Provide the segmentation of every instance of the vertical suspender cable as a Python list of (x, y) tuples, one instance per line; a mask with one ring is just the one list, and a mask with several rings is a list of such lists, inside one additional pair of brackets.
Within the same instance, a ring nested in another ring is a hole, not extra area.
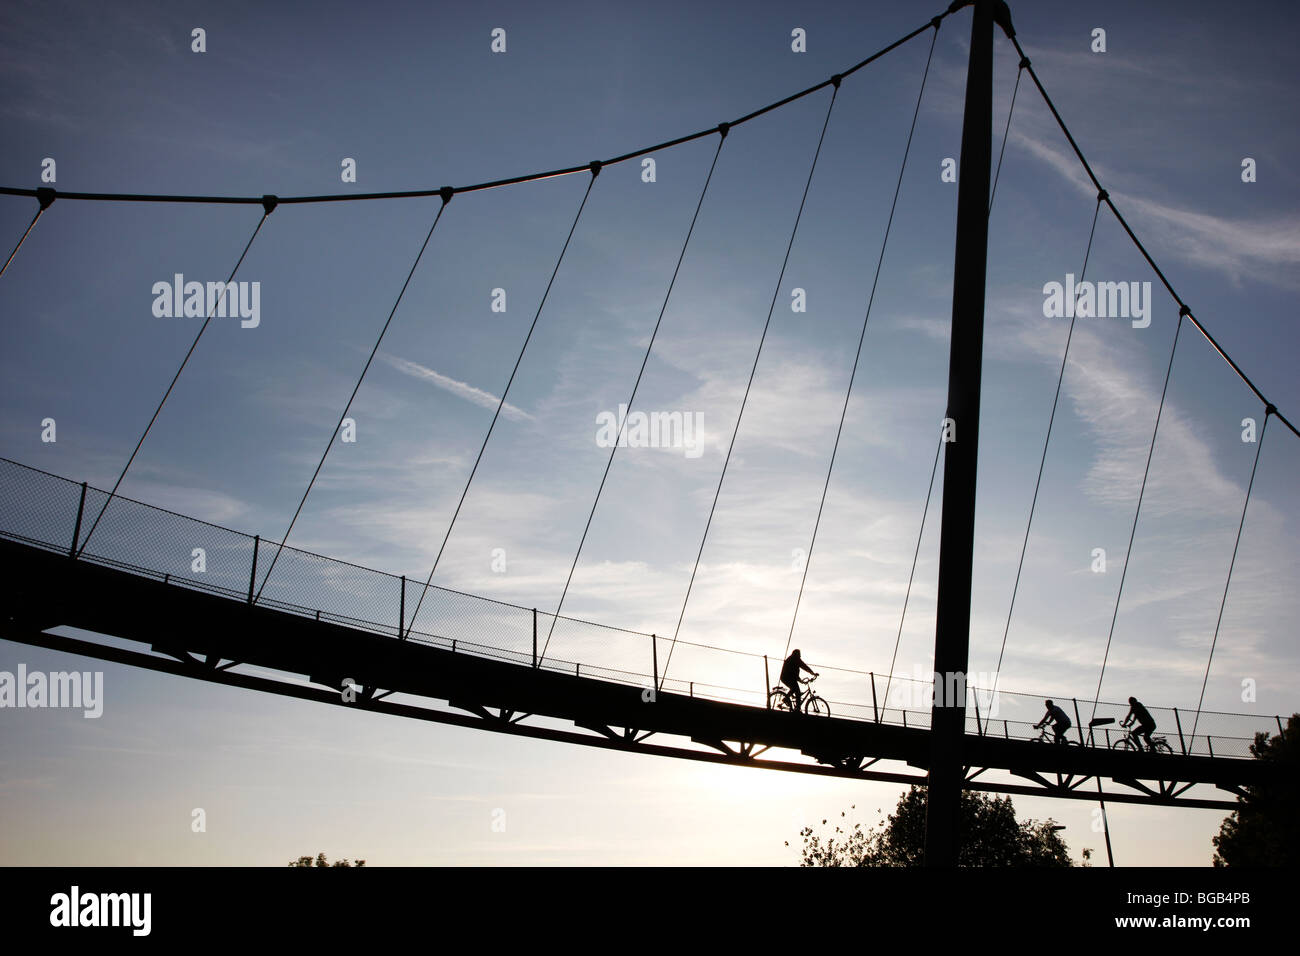
[[(1078, 310), (1076, 301), (1072, 313), (1048, 424), (1028, 517), (1007, 617), (994, 676), (992, 694), (996, 696), (1012, 616), (1027, 549), (1027, 545), (1041, 485), (1046, 458), (1058, 405)], [(1098, 195), (1083, 264), (1080, 275), (1080, 285), (1084, 281), (1099, 213), (1104, 196), (1103, 192)]]
[(840, 78), (838, 74), (834, 79), (834, 88), (792, 229), (766, 320), (764, 324), (741, 404), (719, 478), (690, 578), (661, 679), (665, 681), (689, 598), (691, 593), (716, 507), (757, 368), (791, 252), (829, 122), (837, 98)]
[(264, 212), (247, 242), (221, 293), (195, 337), (121, 472), (108, 496), (89, 529), (78, 553), (82, 553), (116, 493), (172, 391), (218, 308), (224, 301), (226, 293), (233, 282), (234, 277), (266, 220), (278, 203), (274, 196), (265, 196), (263, 202)]
[(443, 539), (410, 619), (410, 625), (402, 624), (402, 634), (408, 633), (413, 628), (430, 585), (485, 451), (486, 447), (505, 404), (509, 390), (514, 380), (573, 236), (601, 167), (600, 163), (593, 163), (591, 167), (592, 174), (543, 294), (506, 384), (502, 391), (500, 399), (450, 521)]
[(1183, 318), (1187, 313), (1187, 308), (1183, 306), (1180, 310), (1163, 386), (1155, 424), (1146, 462), (1122, 572), (1109, 632), (1090, 719), (1095, 718), (1101, 688), (1127, 572), (1131, 562), (1132, 549), (1159, 426), (1166, 397)]
[[(694, 229), (730, 125), (724, 122), (717, 129), (720, 138), (668, 287), (626, 406), (630, 411), (644, 373)], [(581, 536), (561, 595), (551, 621), (541, 654), (538, 659), (539, 667), (544, 657), (558, 620), (584, 544), (626, 425), (626, 415), (613, 445)]]
[(0, 277), (5, 272), (46, 208), (47, 208), (55, 201), (54, 189), (44, 188), (37, 190), (39, 202), (39, 207), (28, 226), (8, 257), (3, 267), (0, 267)]
[(889, 214), (851, 372), (823, 487), (808, 550), (804, 561), (800, 583), (783, 658), (788, 655), (809, 570), (847, 413), (848, 406), (860, 361), (862, 348), (894, 217), (927, 79), (938, 30), (937, 26), (932, 35), (932, 41), (906, 142), (904, 153)]
[(433, 234), (453, 194), (451, 187), (444, 187), (441, 196), (441, 204), (384, 324), (339, 419), (331, 434), (313, 474), (303, 494), (286, 531), (280, 541), (259, 587), (253, 603), (260, 598), (262, 592), (288, 539), (328, 455), (336, 440), (343, 422), (386, 333)]
[[(915, 548), (894, 648), (888, 673), (884, 698), (886, 706), (904, 626), (922, 541), (943, 442), (942, 429), (937, 445)], [(1017, 73), (1017, 77), (1009, 107), (1007, 121), (1004, 128), (1004, 136), (994, 174), (989, 203), (989, 213), (990, 217), (996, 193), (997, 184), (1008, 138), (1021, 76), (1028, 63), (1027, 59), (1022, 58)]]
[(1193, 743), (1203, 703), (1211, 665), (1221, 625), (1229, 587), (1239, 547), (1247, 511), (1268, 421), (1276, 409), (1270, 403), (1266, 408), (1264, 422), (1257, 440), (1257, 446), (1251, 473), (1243, 504), (1241, 517), (1237, 531), (1215, 629), (1194, 721), (1191, 734)]

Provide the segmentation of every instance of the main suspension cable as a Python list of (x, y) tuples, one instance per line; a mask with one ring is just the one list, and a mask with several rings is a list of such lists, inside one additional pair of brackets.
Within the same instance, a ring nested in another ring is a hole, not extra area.
[[(365, 193), (332, 194), (281, 198), (280, 202), (288, 204), (357, 201), (427, 197), (441, 195), (448, 190), (454, 195), (491, 189), (574, 174), (590, 169), (586, 163), (458, 187)], [(828, 79), (762, 107), (724, 125), (735, 127), (817, 92), (851, 75), (937, 25), (956, 9), (951, 6), (925, 24)], [(256, 197), (77, 192), (58, 192), (59, 198), (92, 201), (188, 203), (215, 204), (256, 204), (262, 201)], [(601, 162), (601, 166), (610, 166), (710, 136), (718, 127), (710, 128), (630, 151)], [(43, 191), (53, 194), (54, 190), (0, 186), (0, 195), (36, 196)]]
[[(1172, 298), (1178, 303), (1182, 314), (1186, 316), (1217, 353), (1225, 360), (1237, 375), (1265, 405), (1273, 405), (1270, 401), (1219, 344), (1180, 297), (1148, 251), (1119, 211), (1108, 193), (1105, 201), (1115, 217)], [(1106, 193), (1029, 61), (1016, 38), (1011, 36), (1011, 41), (1022, 58), (1039, 92), (1093, 184), (1099, 192)], [(1275, 417), (1299, 438), (1300, 432), (1280, 411), (1275, 411)]]

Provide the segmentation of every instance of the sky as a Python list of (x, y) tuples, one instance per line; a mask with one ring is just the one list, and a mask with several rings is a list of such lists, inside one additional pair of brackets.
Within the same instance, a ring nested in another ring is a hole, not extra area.
[[(839, 669), (910, 675), (931, 672), (941, 469), (901, 630), (899, 626), (946, 393), (957, 184), (943, 181), (944, 159), (959, 157), (970, 14), (962, 10), (940, 27), (874, 297), (873, 280), (931, 39), (928, 32), (843, 81), (783, 276), (777, 280), (831, 95), (826, 89), (730, 131), (669, 299), (664, 297), (718, 143), (715, 136), (656, 153), (653, 183), (637, 161), (607, 167), (595, 181), (438, 568), (437, 585), (554, 611), (608, 457), (598, 422), (627, 400), (661, 308), (665, 310), (633, 409), (685, 413), (701, 423), (699, 447), (619, 448), (564, 602), (564, 613), (658, 636), (673, 634), (768, 310), (776, 303), (679, 636), (684, 641), (781, 657), (868, 298), (866, 337), (793, 636), (833, 701), (864, 703), (862, 682)], [(310, 195), (462, 186), (607, 158), (731, 120), (845, 69), (943, 11), (927, 3), (372, 4), (138, 3), (12, 3), (0, 10), (0, 184), (33, 188), (51, 157), (59, 190), (220, 195)], [(104, 713), (0, 709), (0, 861), (9, 864), (281, 865), (305, 853), (365, 858), (372, 864), (796, 864), (799, 828), (841, 814), (870, 826), (895, 805), (901, 787), (592, 750), (326, 707), (0, 642), (0, 671), (103, 670)], [(269, 539), (282, 536), (327, 442), (331, 450), (288, 542), (307, 550), (424, 581), (590, 180), (583, 173), (454, 197), (442, 215), (351, 407), (357, 441), (332, 441), (333, 430), (441, 203), (435, 198), (281, 206), (263, 224), (236, 278), (260, 283), (259, 323), (214, 318), (122, 484), (125, 496)], [(1007, 614), (1069, 320), (1044, 314), (1044, 285), (1081, 272), (1096, 195), (1027, 75), (1017, 94), (991, 214), (969, 671), (999, 674), (1008, 719), (1036, 721), (1044, 694), (1091, 704), (1098, 682), (1178, 310), (1106, 208), (1088, 251), (1088, 279), (1151, 284), (1149, 323), (1087, 316), (1076, 324), (1013, 615)], [(1101, 181), (1192, 311), (1283, 413), (1300, 420), (1292, 299), (1300, 282), (1300, 193), (1290, 169), (1300, 77), (1290, 42), (1300, 16), (1290, 4), (1129, 3), (1052, 3), (1011, 5), (1018, 38)], [(153, 314), (155, 282), (225, 280), (262, 214), (257, 206), (58, 202), (42, 215), (0, 283), (0, 456), (104, 489), (113, 485), (201, 322)], [(1257, 445), (1241, 441), (1243, 418), (1264, 419), (1261, 404), (1191, 326), (1182, 327), (1100, 695), (1195, 711)], [(1297, 440), (1274, 421), (1263, 444), (1203, 707), (1257, 717), (1223, 723), (1247, 734), (1296, 709)], [(1111, 836), (1120, 865), (1208, 865), (1222, 811), (1110, 805)], [(755, 658), (679, 648), (670, 675), (763, 693)], [(1055, 818), (1073, 854), (1103, 846), (1091, 803), (1016, 797), (1020, 817)], [(557, 633), (556, 657), (622, 667), (649, 648)], [(1018, 68), (1014, 48), (995, 39), (994, 144), (1000, 148)], [(32, 198), (0, 197), (0, 233), (16, 243), (36, 211)], [(22, 511), (8, 478), (5, 512)], [(180, 569), (194, 542), (175, 540)]]

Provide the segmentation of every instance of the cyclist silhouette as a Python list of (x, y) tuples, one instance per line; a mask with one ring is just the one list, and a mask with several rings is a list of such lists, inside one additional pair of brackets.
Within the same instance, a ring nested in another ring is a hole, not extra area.
[(799, 681), (800, 671), (805, 670), (814, 676), (818, 675), (802, 660), (800, 650), (796, 648), (783, 663), (780, 678), (781, 682), (789, 688), (793, 702), (792, 711), (796, 713), (800, 712), (801, 698), (801, 689)]
[(1067, 714), (1050, 699), (1045, 701), (1046, 707), (1046, 712), (1043, 718), (1034, 725), (1035, 730), (1041, 728), (1050, 720), (1053, 724), (1053, 728), (1055, 736), (1055, 743), (1061, 744), (1065, 743), (1065, 733), (1072, 726)]
[(1147, 709), (1134, 697), (1129, 697), (1130, 709), (1120, 726), (1127, 727), (1131, 724), (1136, 724), (1130, 734), (1136, 742), (1139, 737), (1145, 738), (1147, 749), (1152, 749), (1152, 742), (1151, 735), (1157, 725)]

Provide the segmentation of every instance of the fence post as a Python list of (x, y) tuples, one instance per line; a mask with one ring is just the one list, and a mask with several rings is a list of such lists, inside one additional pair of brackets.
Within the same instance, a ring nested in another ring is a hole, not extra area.
[(659, 686), (657, 663), (657, 637), (652, 633), (652, 661), (655, 693), (658, 694)]
[(81, 485), (80, 497), (77, 512), (72, 543), (69, 553), (69, 557), (76, 558), (84, 510), (84, 506), (87, 490), (87, 483), (83, 482)]
[(1079, 738), (1081, 748), (1087, 746), (1082, 733), (1081, 721), (1076, 698), (1072, 698), (1076, 719), (1076, 730)]
[(247, 603), (251, 605), (254, 603), (254, 593), (256, 580), (256, 576), (258, 552), (260, 548), (260, 536), (255, 536), (254, 543), (254, 547), (248, 594), (248, 599)]
[(982, 736), (983, 732), (979, 707), (978, 702), (978, 695), (975, 694), (970, 696), (974, 703), (977, 729), (977, 734)]
[(1210, 757), (1213, 757), (1212, 741), (1211, 737), (1207, 734), (1207, 747)]
[(1180, 740), (1180, 746), (1185, 757), (1188, 753), (1186, 744), (1181, 726), (1181, 722), (1178, 710), (1175, 706), (1173, 709)]
[(880, 721), (880, 717), (877, 702), (877, 697), (874, 672), (870, 672), (872, 689), (873, 709), (874, 720), (878, 724)]
[(1009, 728), (1007, 719), (1004, 719), (1004, 737), (1009, 740)]
[(764, 662), (765, 677), (764, 688), (764, 696), (766, 708), (771, 710), (770, 674), (767, 654), (763, 656)]
[(405, 602), (406, 578), (403, 574), (401, 577), (401, 586), (399, 608), (399, 615), (398, 638), (404, 640), (405, 620)]
[(532, 664), (533, 668), (537, 668), (537, 637), (538, 633), (537, 608), (532, 608)]

